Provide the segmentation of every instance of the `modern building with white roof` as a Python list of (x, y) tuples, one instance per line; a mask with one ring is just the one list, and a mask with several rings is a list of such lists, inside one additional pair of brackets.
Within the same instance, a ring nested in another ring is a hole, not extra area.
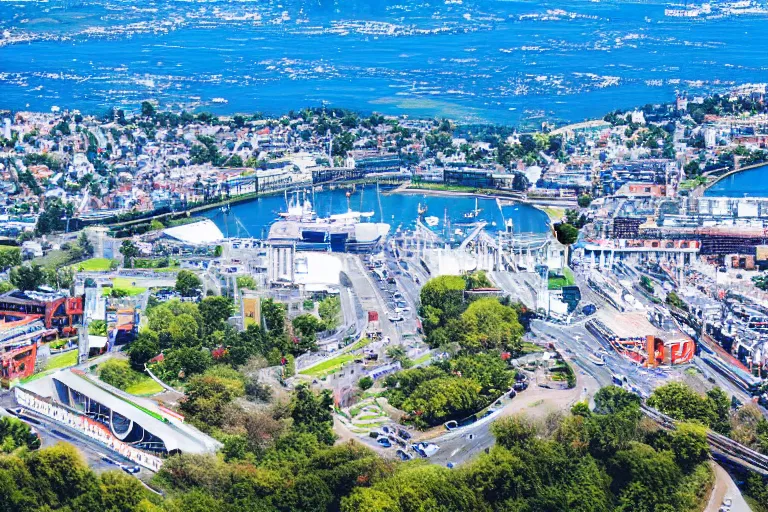
[(183, 417), (169, 410), (165, 410), (156, 405), (153, 401), (129, 395), (90, 377), (78, 370), (67, 369), (20, 386), (19, 391), (33, 394), (36, 398), (64, 408), (70, 413), (86, 417), (103, 425), (114, 438), (131, 447), (153, 455), (161, 457), (178, 453), (193, 453), (197, 454), (214, 452), (222, 446), (218, 441), (183, 422)]
[(169, 228), (163, 230), (163, 236), (185, 244), (198, 246), (214, 244), (223, 241), (225, 237), (223, 233), (213, 221), (209, 219), (204, 219), (198, 222)]

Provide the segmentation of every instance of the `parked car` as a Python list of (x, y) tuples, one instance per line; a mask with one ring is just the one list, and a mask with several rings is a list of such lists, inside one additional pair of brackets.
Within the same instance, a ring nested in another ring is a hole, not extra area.
[(444, 423), (446, 430), (450, 431), (454, 430), (459, 427), (458, 422), (454, 420), (450, 420), (450, 421)]
[(386, 448), (388, 448), (392, 446), (392, 444), (390, 440), (386, 437), (379, 437), (376, 442), (380, 445)]
[(413, 450), (421, 456), (427, 458), (433, 455), (439, 450), (439, 446), (433, 443), (420, 442), (412, 445)]
[(405, 461), (412, 460), (413, 456), (405, 451), (401, 449), (396, 450), (396, 454), (401, 460)]

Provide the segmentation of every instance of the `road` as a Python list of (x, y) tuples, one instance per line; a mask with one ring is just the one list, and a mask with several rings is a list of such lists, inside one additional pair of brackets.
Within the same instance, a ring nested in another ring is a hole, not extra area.
[[(553, 343), (555, 347), (563, 350), (564, 356), (585, 372), (592, 375), (602, 387), (612, 384), (612, 374), (623, 375), (627, 380), (628, 384), (635, 386), (645, 394), (649, 394), (658, 385), (666, 381), (667, 375), (660, 372), (655, 372), (641, 368), (618, 355), (611, 347), (597, 339), (581, 324), (570, 326), (553, 324), (535, 319), (532, 323), (533, 332), (545, 341)], [(598, 366), (591, 361), (588, 355), (601, 353), (606, 363), (604, 366)]]
[[(52, 421), (41, 415), (27, 411), (26, 416), (21, 419), (37, 431), (41, 438), (43, 447), (50, 447), (62, 442), (70, 443), (81, 453), (90, 467), (97, 472), (119, 469), (117, 466), (104, 460), (105, 456), (120, 463), (135, 467), (135, 463), (104, 446), (83, 435), (71, 428)], [(11, 392), (5, 391), (0, 396), (0, 405), (5, 413), (4, 407), (14, 408), (18, 406)], [(147, 472), (149, 470), (141, 469)]]
[(719, 512), (725, 498), (729, 498), (733, 501), (730, 510), (732, 512), (751, 512), (750, 508), (744, 499), (739, 488), (725, 469), (718, 464), (713, 462), (712, 465), (715, 476), (715, 483), (707, 505), (703, 512)]
[(584, 392), (585, 388), (594, 390), (598, 387), (594, 381), (589, 382), (590, 377), (580, 374), (577, 378), (578, 384), (574, 389), (557, 390), (541, 388), (533, 381), (528, 389), (518, 394), (514, 399), (507, 401), (504, 407), (497, 412), (470, 425), (429, 440), (440, 447), (439, 451), (430, 458), (430, 462), (441, 465), (445, 465), (450, 462), (456, 465), (461, 464), (473, 458), (486, 449), (492, 447), (495, 443), (495, 439), (491, 431), (491, 426), (493, 422), (501, 418), (516, 414), (524, 414), (533, 418), (542, 418), (552, 412), (567, 412), (572, 405), (580, 400), (587, 399), (589, 391)]

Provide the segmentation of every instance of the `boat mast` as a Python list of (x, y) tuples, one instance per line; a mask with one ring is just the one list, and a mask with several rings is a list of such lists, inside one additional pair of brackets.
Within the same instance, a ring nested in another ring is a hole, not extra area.
[(378, 202), (380, 212), (380, 216), (381, 222), (384, 222), (383, 210), (381, 201), (379, 185), (379, 184), (378, 180), (376, 183), (376, 187)]

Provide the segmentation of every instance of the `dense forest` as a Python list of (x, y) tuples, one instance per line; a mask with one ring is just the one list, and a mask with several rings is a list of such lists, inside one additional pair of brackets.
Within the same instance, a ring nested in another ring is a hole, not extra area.
[(219, 455), (202, 456), (184, 455), (170, 457), (152, 482), (165, 496), (148, 491), (134, 478), (116, 472), (94, 474), (68, 444), (33, 451), (21, 442), (0, 456), (0, 511), (27, 512), (45, 510), (89, 512), (146, 511), (200, 512), (285, 511), (401, 512), (420, 511), (601, 511), (664, 512), (701, 510), (712, 483), (704, 426), (683, 423), (675, 432), (666, 432), (640, 414), (638, 397), (613, 386), (597, 393), (593, 411), (584, 403), (576, 404), (570, 413), (553, 414), (537, 422), (523, 416), (507, 417), (492, 424), (497, 445), (468, 464), (452, 470), (420, 461), (403, 463), (386, 460), (352, 441), (334, 446), (329, 395), (317, 395), (300, 386), (290, 403), (273, 405), (268, 414), (251, 418), (244, 427), (243, 442), (229, 443)]

